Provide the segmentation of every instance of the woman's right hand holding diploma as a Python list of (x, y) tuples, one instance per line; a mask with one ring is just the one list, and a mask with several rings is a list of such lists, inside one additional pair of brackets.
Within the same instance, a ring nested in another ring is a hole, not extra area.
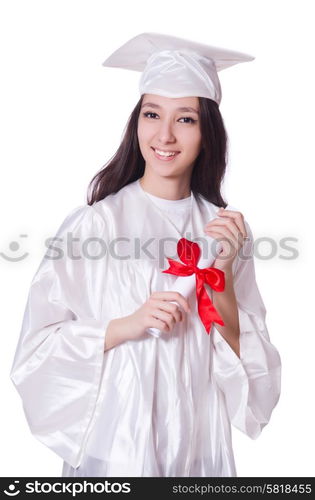
[(140, 336), (149, 328), (157, 328), (164, 332), (169, 333), (178, 321), (182, 321), (183, 313), (179, 306), (182, 306), (183, 311), (190, 312), (190, 308), (188, 302), (184, 296), (178, 292), (172, 291), (164, 291), (162, 292), (153, 292), (147, 301), (137, 310), (130, 317), (133, 322), (133, 338), (136, 338)]
[(182, 321), (183, 313), (179, 306), (186, 312), (191, 312), (188, 302), (184, 296), (178, 292), (172, 291), (164, 291), (162, 292), (153, 292), (144, 304), (132, 314), (125, 317), (112, 320), (109, 324), (107, 329), (105, 343), (105, 351), (127, 340), (135, 340), (145, 335), (147, 328), (157, 328), (166, 333), (170, 333), (177, 322)]

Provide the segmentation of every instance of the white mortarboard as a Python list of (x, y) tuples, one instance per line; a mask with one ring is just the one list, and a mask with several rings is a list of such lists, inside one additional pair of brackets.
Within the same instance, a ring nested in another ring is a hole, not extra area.
[(155, 94), (167, 97), (179, 97), (198, 96), (212, 99), (219, 105), (221, 101), (221, 87), (217, 72), (236, 64), (253, 60), (253, 56), (239, 52), (207, 45), (168, 35), (156, 33), (142, 33), (131, 39), (115, 51), (103, 62), (103, 66), (121, 68), (142, 72), (139, 84), (140, 95), (146, 93)]

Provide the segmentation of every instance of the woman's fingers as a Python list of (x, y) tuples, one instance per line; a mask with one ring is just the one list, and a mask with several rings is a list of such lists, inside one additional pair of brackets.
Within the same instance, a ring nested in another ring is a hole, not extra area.
[(161, 320), (154, 317), (153, 316), (150, 320), (150, 327), (156, 328), (164, 332), (170, 332), (171, 330), (171, 329), (168, 325), (168, 324)]
[(154, 301), (154, 308), (158, 308), (164, 311), (174, 315), (175, 315), (179, 320), (182, 315), (182, 314), (181, 310), (177, 304), (169, 301), (165, 301), (157, 299), (153, 299)]
[(237, 239), (237, 236), (239, 232), (239, 228), (234, 221), (229, 218), (223, 219), (219, 219), (217, 218), (213, 220), (206, 224), (205, 229), (209, 229), (213, 227), (220, 228), (233, 234)]
[(161, 292), (152, 292), (151, 297), (155, 299), (160, 299), (166, 301), (173, 301), (178, 303), (186, 312), (190, 312), (190, 308), (187, 300), (183, 295), (178, 292), (168, 291), (165, 291)]
[(223, 209), (225, 210), (219, 210), (218, 213), (219, 217), (230, 217), (235, 223), (242, 234), (244, 238), (248, 237), (243, 215), (241, 212), (229, 210)]
[(208, 225), (205, 229), (205, 233), (212, 231), (216, 233), (218, 233), (229, 240), (236, 241), (238, 241), (239, 236), (239, 232), (235, 224), (231, 225), (222, 224), (214, 222), (213, 223)]
[(178, 305), (167, 301), (157, 300), (159, 299), (153, 299), (153, 304), (152, 315), (157, 318), (167, 322), (172, 322), (171, 326), (173, 327), (175, 322), (182, 321), (183, 314), (180, 309)]
[[(207, 224), (206, 224), (204, 232), (216, 238), (221, 236), (226, 239), (232, 242), (236, 248), (244, 243), (244, 237), (247, 235), (244, 223), (237, 215), (233, 219), (229, 217), (219, 219), (219, 218), (214, 219)], [(239, 215), (242, 219), (242, 214), (239, 213)]]
[(154, 308), (152, 312), (153, 319), (154, 318), (158, 319), (164, 322), (169, 331), (173, 329), (174, 326), (177, 321), (181, 321), (181, 314), (178, 310), (176, 314), (169, 313), (163, 310), (158, 308)]
[(189, 312), (190, 310), (189, 305), (186, 299), (178, 292), (167, 291), (165, 292), (153, 292), (150, 297), (150, 314), (153, 320), (160, 321), (163, 325), (162, 330), (167, 329), (167, 331), (171, 331), (176, 323), (183, 320), (183, 313), (180, 307), (182, 307), (184, 311)]

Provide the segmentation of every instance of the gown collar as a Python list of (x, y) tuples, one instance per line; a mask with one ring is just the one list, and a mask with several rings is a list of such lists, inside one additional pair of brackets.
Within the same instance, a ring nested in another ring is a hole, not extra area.
[[(190, 227), (191, 241), (196, 241), (199, 245), (201, 250), (201, 254), (198, 266), (200, 268), (206, 267), (209, 265), (209, 261), (213, 261), (216, 256), (214, 241), (214, 239), (204, 233), (204, 228), (207, 223), (217, 216), (216, 213), (217, 207), (211, 203), (197, 195), (196, 196), (191, 189), (191, 202)], [(134, 184), (135, 189), (139, 192), (141, 196), (152, 208), (153, 204), (154, 210), (160, 215), (158, 216), (163, 217), (167, 224), (172, 227), (173, 232), (175, 230), (179, 239), (183, 237), (183, 236), (167, 217), (152, 201), (146, 194), (140, 183), (140, 179), (138, 179), (130, 185)]]

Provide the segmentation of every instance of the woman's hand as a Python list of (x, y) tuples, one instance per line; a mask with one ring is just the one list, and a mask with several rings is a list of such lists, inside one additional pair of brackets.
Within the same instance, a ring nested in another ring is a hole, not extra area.
[[(167, 333), (171, 332), (175, 324), (183, 319), (183, 313), (178, 304), (187, 312), (190, 312), (188, 301), (179, 292), (166, 291), (164, 292), (153, 292), (147, 301), (137, 310), (132, 314), (128, 316), (130, 323), (130, 330), (131, 338), (137, 338), (143, 335), (148, 328), (154, 327)], [(179, 304), (173, 303), (174, 301)]]
[(220, 208), (218, 212), (219, 218), (215, 218), (205, 226), (205, 233), (217, 240), (222, 244), (222, 250), (214, 262), (212, 266), (225, 271), (231, 270), (233, 262), (240, 248), (243, 246), (245, 239), (248, 239), (243, 214), (237, 211), (233, 211)]
[[(182, 306), (183, 310), (187, 312), (191, 312), (188, 302), (180, 293), (176, 292), (167, 291), (165, 292), (156, 292), (152, 293), (148, 300), (138, 309), (133, 313), (124, 317), (111, 320), (107, 327), (105, 339), (104, 352), (126, 341), (137, 339), (144, 336), (147, 329), (154, 327), (164, 332), (169, 333), (177, 322), (182, 320), (183, 314), (178, 305)], [(178, 302), (175, 304), (171, 302)]]

